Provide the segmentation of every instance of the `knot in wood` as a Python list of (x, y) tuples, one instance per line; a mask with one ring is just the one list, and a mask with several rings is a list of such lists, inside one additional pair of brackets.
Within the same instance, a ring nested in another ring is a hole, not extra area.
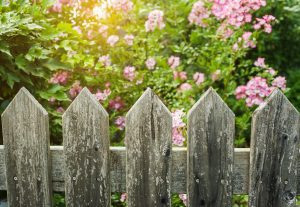
[(297, 193), (289, 191), (285, 191), (283, 195), (283, 200), (288, 202), (292, 202), (295, 198), (296, 194)]

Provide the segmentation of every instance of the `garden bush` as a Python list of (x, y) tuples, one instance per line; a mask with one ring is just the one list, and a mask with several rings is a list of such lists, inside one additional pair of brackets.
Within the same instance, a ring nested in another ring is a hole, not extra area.
[[(300, 6), (298, 1), (252, 0), (203, 0), (199, 1), (179, 0), (138, 0), (112, 0), (108, 1), (88, 0), (34, 0), (30, 1), (20, 0), (16, 1), (1, 1), (0, 12), (0, 79), (1, 83), (0, 100), (0, 114), (4, 110), (20, 87), (25, 86), (30, 90), (50, 114), (51, 144), (62, 144), (61, 125), (61, 116), (83, 87), (87, 87), (107, 110), (110, 116), (111, 145), (124, 145), (125, 114), (147, 87), (151, 87), (171, 111), (173, 118), (173, 144), (177, 146), (186, 146), (186, 113), (205, 91), (211, 86), (215, 89), (236, 115), (236, 147), (248, 147), (250, 143), (250, 126), (251, 114), (258, 105), (262, 104), (275, 87), (282, 89), (299, 109), (299, 93), (300, 87), (297, 81), (300, 74), (297, 70), (300, 66), (299, 57), (300, 30), (299, 15)], [(174, 203), (178, 202), (178, 206), (182, 206), (183, 195), (174, 195)], [(120, 203), (121, 194), (115, 194), (115, 201)]]

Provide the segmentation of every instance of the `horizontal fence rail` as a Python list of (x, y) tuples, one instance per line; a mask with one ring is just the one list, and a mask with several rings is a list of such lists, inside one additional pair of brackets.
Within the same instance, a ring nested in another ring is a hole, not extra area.
[(232, 206), (232, 194), (249, 194), (249, 206), (254, 207), (266, 206), (271, 207), (296, 206), (296, 195), (300, 195), (300, 158), (299, 154), (300, 117), (298, 112), (279, 89), (275, 89), (267, 100), (257, 108), (252, 117), (251, 148), (234, 148), (235, 118), (234, 114), (213, 88), (205, 92), (188, 113), (187, 122), (188, 141), (187, 148), (172, 147), (172, 116), (168, 109), (151, 89), (147, 89), (126, 115), (125, 139), (126, 147), (110, 147), (109, 134), (109, 115), (86, 87), (82, 90), (63, 115), (63, 146), (49, 146), (49, 127), (48, 114), (45, 110), (26, 89), (22, 88), (1, 116), (4, 145), (0, 145), (0, 190), (7, 190), (9, 206), (52, 206), (52, 191), (65, 192), (67, 206), (110, 206), (111, 192), (127, 192), (127, 207), (171, 207), (171, 193), (187, 193), (189, 207), (208, 206)]
[[(234, 148), (234, 155), (233, 190), (233, 194), (248, 194), (249, 180), (250, 152), (250, 148)], [(111, 189), (112, 192), (126, 192), (126, 147), (110, 147), (110, 158)], [(186, 193), (187, 156), (187, 149), (184, 147), (173, 147), (172, 172), (171, 193)], [(53, 190), (57, 192), (64, 192), (64, 167), (65, 165), (63, 159), (63, 146), (50, 146), (50, 150), (52, 166), (51, 174), (52, 180)], [(4, 146), (0, 144), (0, 190), (7, 190), (6, 183), (4, 156)], [(300, 156), (298, 157), (297, 178), (297, 195), (300, 195)]]

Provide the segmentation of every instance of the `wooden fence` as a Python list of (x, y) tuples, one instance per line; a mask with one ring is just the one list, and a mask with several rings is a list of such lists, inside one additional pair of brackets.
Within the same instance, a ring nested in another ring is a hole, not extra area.
[(187, 193), (190, 207), (208, 206), (215, 207), (232, 206), (232, 194), (249, 194), (249, 207), (288, 207), (296, 205), (296, 195), (300, 194), (299, 159), (299, 113), (287, 99), (280, 90), (275, 90), (264, 104), (259, 107), (253, 115), (251, 141), (251, 149), (234, 149), (233, 144), (234, 140), (235, 116), (214, 90), (210, 89), (204, 94), (188, 113), (188, 148), (172, 148), (172, 117), (168, 110), (151, 89), (147, 89), (126, 115), (126, 147), (110, 147), (108, 114), (91, 93), (85, 87), (63, 115), (63, 130), (64, 146), (49, 146), (49, 125), (47, 112), (26, 89), (22, 88), (15, 97), (2, 115), (2, 125), (4, 146), (0, 146), (0, 190), (7, 190), (9, 206), (39, 207), (52, 205), (52, 191), (65, 191), (67, 206), (110, 207), (110, 192), (127, 192), (128, 198), (127, 202), (129, 207), (171, 207), (171, 193)]

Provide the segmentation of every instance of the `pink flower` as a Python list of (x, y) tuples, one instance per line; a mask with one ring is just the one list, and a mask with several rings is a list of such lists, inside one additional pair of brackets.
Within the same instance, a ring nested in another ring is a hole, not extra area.
[(187, 79), (187, 73), (183, 71), (178, 72), (180, 71), (173, 71), (173, 79), (176, 80), (176, 79), (185, 80)]
[(51, 12), (57, 13), (61, 13), (62, 11), (62, 3), (61, 2), (57, 0), (49, 10)]
[(111, 93), (111, 90), (109, 89), (105, 89), (104, 91), (103, 89), (103, 93), (101, 90), (98, 90), (96, 94), (95, 95), (95, 96), (98, 101), (102, 101), (106, 100)]
[(119, 40), (119, 37), (116, 35), (112, 35), (108, 37), (107, 42), (109, 45), (113, 47)]
[(49, 81), (49, 83), (56, 84), (64, 85), (66, 84), (69, 77), (69, 73), (65, 71), (63, 71), (55, 73)]
[(94, 31), (93, 30), (89, 30), (87, 33), (87, 38), (90, 40), (94, 38), (95, 36)]
[(272, 76), (276, 74), (276, 71), (272, 68), (268, 68), (267, 71), (268, 73), (272, 75)]
[(174, 69), (180, 65), (180, 58), (175, 56), (171, 56), (170, 58), (169, 56), (168, 63), (170, 67), (172, 68), (170, 69)]
[(160, 31), (161, 30), (165, 27), (165, 23), (163, 22), (163, 18), (164, 14), (163, 11), (159, 10), (154, 10), (150, 12), (148, 16), (148, 20), (145, 22), (145, 26), (146, 32), (153, 32), (157, 27)]
[(272, 31), (272, 29), (271, 22), (275, 20), (276, 18), (274, 16), (270, 15), (266, 15), (264, 16), (262, 17), (264, 18), (256, 18), (256, 21), (253, 27), (256, 30), (263, 28), (264, 28), (264, 32), (269, 33), (273, 32)]
[(69, 0), (59, 0), (60, 3), (65, 4), (67, 4), (71, 1)]
[(187, 206), (187, 194), (179, 194), (179, 198), (183, 201), (184, 205)]
[(123, 71), (123, 75), (125, 78), (126, 79), (130, 81), (133, 81), (135, 77), (135, 67), (133, 66), (128, 66), (126, 67), (125, 67)]
[(211, 74), (211, 77), (213, 81), (214, 81), (218, 80), (221, 73), (221, 71), (219, 70), (217, 70)]
[(64, 113), (64, 111), (65, 111), (63, 107), (59, 107), (55, 110), (59, 113)]
[(123, 11), (125, 13), (127, 13), (132, 10), (134, 5), (132, 1), (128, 0), (112, 0), (112, 8), (116, 9), (114, 10)]
[(242, 86), (238, 86), (235, 91), (236, 99), (239, 99), (246, 98), (246, 93), (247, 87), (243, 85)]
[(187, 125), (183, 122), (182, 118), (184, 117), (185, 113), (184, 114), (183, 109), (177, 109), (173, 112), (172, 113), (172, 127), (175, 128), (181, 128), (186, 126)]
[(275, 78), (272, 83), (272, 86), (279, 88), (281, 88), (283, 90), (287, 89), (286, 88), (286, 81), (285, 77), (281, 76), (279, 76)]
[(125, 35), (124, 38), (127, 45), (132, 46), (133, 44), (134, 36), (132, 35)]
[(203, 20), (209, 17), (210, 13), (205, 7), (203, 1), (200, 0), (195, 3), (194, 4), (192, 10), (189, 15), (188, 18), (188, 19), (191, 24), (194, 24), (202, 27), (206, 27), (208, 25)]
[(266, 68), (265, 62), (265, 58), (263, 58), (259, 57), (254, 63), (255, 66), (263, 68)]
[(82, 87), (80, 85), (80, 81), (76, 80), (73, 84), (69, 91), (69, 93), (71, 97), (71, 98), (75, 98), (80, 92), (82, 89)]
[(119, 96), (114, 99), (109, 101), (109, 108), (115, 110), (119, 111), (120, 110), (124, 107), (125, 104), (124, 103), (120, 96)]
[(150, 70), (153, 70), (155, 68), (156, 62), (154, 58), (152, 57), (151, 57), (147, 59), (145, 63), (147, 68)]
[(180, 91), (182, 92), (192, 89), (192, 85), (188, 83), (184, 83), (180, 85), (179, 90)]
[(98, 61), (98, 62), (104, 64), (102, 65), (106, 67), (111, 66), (111, 62), (110, 55), (103, 55), (105, 56), (101, 56)]
[(199, 87), (200, 84), (204, 82), (205, 78), (205, 75), (202, 73), (196, 72), (195, 74), (194, 72), (193, 78), (197, 86), (198, 85)]
[(116, 124), (118, 129), (123, 130), (124, 130), (125, 126), (125, 117), (124, 116), (120, 116), (115, 120), (115, 124)]
[(254, 0), (248, 1), (250, 0), (214, 0), (213, 3), (212, 10), (212, 14), (220, 20), (224, 20), (225, 23), (236, 27), (239, 27), (243, 25), (252, 21), (252, 17), (251, 13), (256, 10), (257, 10), (261, 7), (266, 5), (266, 1), (262, 0)]
[(183, 136), (182, 131), (178, 130), (177, 128), (173, 128), (172, 131), (172, 143), (175, 145), (179, 146), (183, 146), (184, 140), (185, 142), (185, 137)]
[(108, 27), (107, 25), (101, 25), (98, 31), (104, 38), (107, 37), (107, 33)]
[(183, 128), (187, 125), (183, 122), (182, 118), (183, 118), (185, 114), (182, 109), (180, 110), (176, 109), (172, 114), (172, 143), (175, 145), (179, 146), (183, 146), (184, 140), (185, 142), (185, 138), (182, 133)]
[(238, 86), (235, 92), (236, 98), (239, 99), (246, 98), (246, 103), (248, 107), (250, 107), (254, 105), (259, 105), (264, 102), (264, 98), (270, 95), (272, 88), (268, 86), (267, 81), (265, 78), (259, 77), (255, 77), (248, 81), (248, 83), (244, 86)]

